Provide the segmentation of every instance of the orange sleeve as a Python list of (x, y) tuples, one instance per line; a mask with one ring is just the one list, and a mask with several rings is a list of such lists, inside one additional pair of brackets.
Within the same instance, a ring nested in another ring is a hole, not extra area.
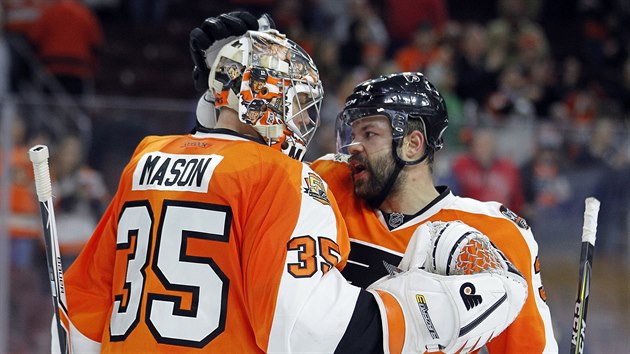
[(537, 256), (538, 247), (529, 228), (523, 231), (510, 220), (503, 218), (491, 218), (483, 214), (464, 213), (458, 212), (454, 215), (448, 215), (449, 212), (441, 212), (435, 219), (446, 218), (450, 220), (459, 219), (485, 233), (523, 275), (528, 282), (528, 296), (523, 308), (513, 323), (502, 333), (487, 344), (490, 354), (513, 353), (542, 353), (556, 346), (553, 336), (551, 319), (549, 309), (539, 293), (539, 287), (542, 288), (541, 278), (533, 263)]
[[(309, 168), (292, 160), (291, 164), (261, 165), (255, 173), (260, 173), (265, 185), (257, 186), (255, 211), (244, 226), (243, 235), (258, 235), (245, 238), (242, 247), (246, 297), (249, 314), (259, 347), (269, 351), (285, 351), (302, 346), (311, 350), (328, 352), (340, 338), (323, 335), (331, 331), (337, 336), (346, 329), (335, 326), (349, 322), (359, 290), (348, 285), (338, 272), (346, 263), (350, 247), (347, 231), (333, 195), (329, 194), (323, 179)], [(296, 343), (287, 343), (287, 338), (300, 338), (302, 331), (298, 328), (307, 328), (318, 333), (319, 343), (308, 343), (314, 336)]]
[(543, 353), (550, 340), (555, 340), (552, 338), (547, 338), (545, 328), (552, 325), (547, 310), (543, 312), (540, 307), (540, 302), (544, 304), (544, 300), (538, 298), (540, 297), (537, 284), (540, 283), (540, 274), (534, 274), (531, 258), (529, 251), (530, 249), (523, 239), (515, 237), (506, 242), (496, 242), (496, 246), (508, 257), (527, 280), (528, 288), (528, 297), (520, 313), (512, 324), (500, 335), (487, 344), (490, 354), (509, 353)]
[(111, 296), (112, 292), (111, 287), (114, 270), (113, 270), (116, 245), (115, 225), (116, 219), (114, 202), (112, 202), (97, 226), (92, 236), (78, 257), (69, 268), (65, 274), (65, 281), (66, 289), (71, 289), (66, 293), (70, 317), (73, 323), (82, 334), (95, 341), (100, 342), (103, 334), (105, 324), (109, 323), (109, 312), (113, 300)]

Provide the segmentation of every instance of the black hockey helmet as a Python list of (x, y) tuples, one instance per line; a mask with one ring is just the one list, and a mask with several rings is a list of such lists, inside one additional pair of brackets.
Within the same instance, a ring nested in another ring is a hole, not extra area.
[(348, 130), (353, 122), (364, 117), (374, 115), (384, 115), (390, 120), (392, 128), (393, 138), (396, 142), (403, 138), (409, 119), (420, 119), (424, 127), (424, 133), (428, 147), (433, 153), (443, 147), (443, 133), (448, 125), (448, 117), (444, 99), (433, 85), (419, 72), (405, 72), (381, 76), (375, 79), (368, 80), (356, 86), (351, 94), (346, 100), (345, 107), (338, 117), (337, 122), (337, 150), (343, 152), (345, 147), (352, 143), (352, 137)]
[[(342, 153), (348, 153), (347, 148), (353, 144), (352, 124), (356, 121), (368, 116), (380, 115), (388, 118), (392, 128), (392, 154), (395, 162), (395, 166), (388, 176), (384, 186), (378, 194), (365, 200), (371, 207), (378, 208), (390, 193), (402, 169), (406, 166), (419, 164), (427, 159), (431, 164), (434, 153), (443, 147), (443, 133), (448, 125), (448, 118), (444, 100), (435, 87), (420, 72), (406, 72), (381, 76), (377, 78), (363, 82), (355, 87), (352, 94), (347, 98), (343, 111), (338, 115), (337, 124), (337, 150)], [(427, 147), (421, 157), (412, 161), (403, 160), (398, 154), (398, 147), (408, 127), (410, 120), (419, 120), (422, 124)]]

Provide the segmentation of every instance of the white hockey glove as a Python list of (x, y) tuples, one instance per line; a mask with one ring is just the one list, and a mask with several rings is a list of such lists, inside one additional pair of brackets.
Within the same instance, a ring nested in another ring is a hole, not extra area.
[(491, 243), (487, 237), (475, 229), (459, 221), (451, 222), (433, 222), (424, 224), (417, 229), (398, 268), (389, 265), (391, 275), (385, 277), (371, 285), (368, 290), (374, 294), (380, 309), (383, 323), (385, 353), (423, 353), (427, 352), (466, 353), (480, 348), (503, 331), (517, 317), (527, 297), (527, 285), (525, 279)]

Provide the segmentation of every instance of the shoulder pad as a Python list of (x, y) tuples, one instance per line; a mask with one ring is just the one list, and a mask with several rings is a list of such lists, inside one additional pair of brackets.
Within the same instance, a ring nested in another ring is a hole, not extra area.
[(499, 211), (500, 209), (501, 214), (505, 216), (507, 218), (512, 221), (519, 227), (525, 230), (529, 230), (529, 226), (526, 220), (515, 213), (503, 205), (501, 205)]

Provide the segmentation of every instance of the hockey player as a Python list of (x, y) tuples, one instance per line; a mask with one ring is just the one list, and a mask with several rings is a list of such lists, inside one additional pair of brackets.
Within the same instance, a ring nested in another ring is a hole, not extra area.
[[(65, 275), (73, 352), (79, 353), (141, 352), (146, 353), (230, 353), (297, 352), (422, 353), (426, 351), (465, 352), (478, 347), (501, 332), (517, 315), (527, 295), (524, 281), (480, 232), (460, 223), (436, 223), (420, 228), (403, 263), (367, 291), (349, 284), (340, 274), (349, 252), (348, 235), (335, 200), (324, 182), (307, 165), (286, 156), (292, 144), (308, 144), (320, 116), (307, 116), (307, 110), (320, 105), (322, 93), (320, 80), (293, 75), (291, 60), (257, 61), (252, 42), (263, 39), (294, 54), (305, 55), (301, 48), (275, 31), (255, 31), (257, 24), (241, 13), (209, 19), (235, 37), (207, 58), (210, 91), (219, 96), (223, 85), (214, 78), (222, 58), (240, 59), (245, 72), (262, 65), (279, 79), (284, 109), (280, 123), (251, 125), (243, 117), (246, 108), (241, 94), (232, 96), (221, 108), (215, 128), (209, 128), (200, 123), (191, 135), (149, 136), (140, 143), (121, 176), (119, 188), (88, 244)], [(462, 268), (469, 254), (465, 249), (483, 253), (488, 262), (481, 266), (473, 266), (469, 276), (445, 276)], [(238, 23), (250, 31), (227, 30), (225, 24)], [(283, 144), (268, 143), (280, 136)], [(316, 72), (310, 57), (305, 57)], [(203, 52), (212, 53), (211, 46)]]
[(385, 274), (384, 261), (394, 264), (399, 262), (415, 230), (425, 222), (460, 220), (484, 233), (527, 278), (529, 296), (523, 309), (513, 324), (502, 334), (487, 345), (490, 353), (552, 353), (558, 350), (553, 333), (551, 320), (541, 279), (537, 244), (527, 223), (500, 203), (484, 202), (456, 196), (445, 186), (435, 187), (432, 180), (432, 166), (434, 154), (444, 146), (442, 136), (449, 123), (442, 96), (421, 73), (399, 73), (366, 81), (355, 87), (337, 121), (337, 141), (339, 154), (328, 155), (314, 162), (311, 166), (328, 184), (338, 201), (341, 212), (347, 224), (351, 243), (349, 261), (342, 274), (355, 285), (366, 287)]

